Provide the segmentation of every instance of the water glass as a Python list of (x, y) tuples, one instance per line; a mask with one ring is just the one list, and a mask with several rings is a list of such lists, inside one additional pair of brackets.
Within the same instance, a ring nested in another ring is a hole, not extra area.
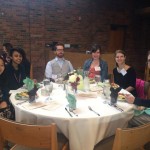
[(97, 83), (101, 81), (101, 76), (99, 75), (95, 75), (95, 79), (96, 83)]
[(85, 71), (83, 72), (84, 76), (84, 77), (88, 77), (89, 75), (89, 71)]
[(104, 84), (103, 91), (104, 95), (106, 99), (109, 99), (110, 97), (110, 92), (111, 94), (110, 90), (110, 86), (105, 86)]
[(48, 79), (44, 79), (43, 82), (44, 86), (49, 85), (50, 84), (50, 80)]
[(115, 97), (111, 97), (110, 105), (115, 105), (117, 102), (117, 96)]
[(47, 90), (49, 97), (49, 99), (51, 99), (50, 95), (51, 95), (53, 88), (53, 84), (51, 83), (47, 85), (45, 85), (46, 92)]

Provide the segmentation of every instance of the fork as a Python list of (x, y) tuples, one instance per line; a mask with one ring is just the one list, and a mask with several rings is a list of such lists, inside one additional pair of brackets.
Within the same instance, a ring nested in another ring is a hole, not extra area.
[(95, 111), (90, 107), (92, 106), (88, 106), (88, 108), (91, 112), (92, 111), (99, 116), (101, 115)]

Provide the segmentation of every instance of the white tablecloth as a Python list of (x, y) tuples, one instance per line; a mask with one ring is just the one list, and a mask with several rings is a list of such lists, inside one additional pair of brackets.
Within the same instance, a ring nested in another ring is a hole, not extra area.
[[(123, 102), (118, 101), (117, 105), (125, 111), (122, 112), (112, 107), (107, 104), (104, 104), (105, 99), (100, 96), (96, 98), (77, 97), (77, 108), (75, 111), (78, 115), (78, 117), (72, 114), (74, 117), (70, 117), (68, 113), (66, 112), (65, 108), (68, 103), (66, 97), (66, 93), (63, 89), (63, 87), (54, 84), (54, 89), (51, 95), (52, 99), (50, 102), (46, 102), (48, 108), (43, 107), (34, 109), (29, 109), (25, 107), (29, 103), (27, 102), (21, 105), (16, 105), (21, 101), (15, 100), (15, 94), (22, 90), (20, 89), (12, 92), (10, 99), (15, 108), (16, 116), (16, 121), (24, 123), (36, 124), (40, 124), (45, 125), (55, 122), (57, 125), (59, 132), (62, 132), (69, 140), (70, 150), (93, 150), (95, 145), (103, 139), (112, 135), (113, 135), (118, 127), (122, 128), (127, 126), (128, 121), (133, 117), (133, 105)], [(88, 109), (88, 106), (91, 106), (94, 110), (100, 114), (100, 117), (93, 112)], [(45, 98), (39, 99), (37, 101), (45, 100)]]

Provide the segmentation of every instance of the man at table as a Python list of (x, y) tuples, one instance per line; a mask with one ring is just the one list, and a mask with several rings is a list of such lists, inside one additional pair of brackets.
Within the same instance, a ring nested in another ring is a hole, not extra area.
[(64, 57), (64, 45), (61, 43), (57, 43), (55, 46), (54, 50), (55, 50), (56, 57), (52, 60), (47, 63), (45, 71), (45, 77), (49, 79), (57, 80), (58, 78), (62, 78), (66, 76), (69, 72), (73, 71), (73, 67), (71, 63), (69, 62), (71, 61), (66, 60)]

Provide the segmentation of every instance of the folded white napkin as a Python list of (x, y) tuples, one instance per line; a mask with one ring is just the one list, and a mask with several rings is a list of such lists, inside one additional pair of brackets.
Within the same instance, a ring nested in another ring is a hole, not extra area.
[(131, 94), (131, 93), (124, 89), (121, 89), (119, 93), (126, 94)]
[(31, 103), (26, 103), (21, 106), (24, 107), (26, 109), (30, 110), (40, 108), (46, 106), (48, 104), (41, 102), (35, 102)]
[(61, 104), (56, 101), (50, 101), (50, 102), (47, 106), (43, 107), (43, 109), (51, 111), (56, 109), (61, 106), (63, 105)]
[(94, 98), (98, 97), (97, 96), (97, 92), (80, 92), (82, 93), (78, 93), (77, 96), (80, 97)]

